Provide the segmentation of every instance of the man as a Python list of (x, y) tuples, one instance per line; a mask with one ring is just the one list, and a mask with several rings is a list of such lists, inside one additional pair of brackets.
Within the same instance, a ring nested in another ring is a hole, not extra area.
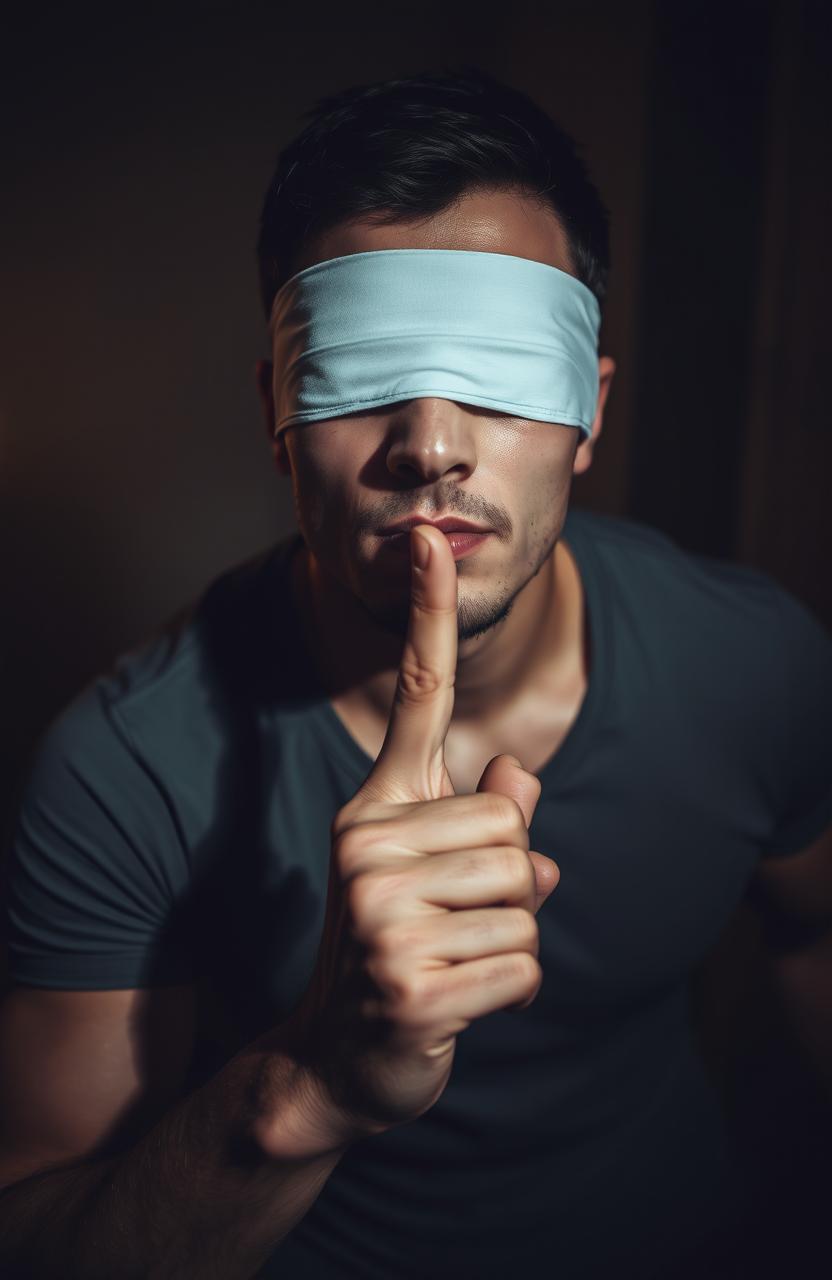
[(7, 1268), (38, 1276), (505, 1276), (510, 1270), (567, 1277), (742, 1274), (743, 1229), (756, 1195), (698, 1054), (687, 1008), (687, 981), (752, 883), (792, 922), (832, 919), (828, 727), (832, 701), (829, 635), (766, 574), (689, 554), (644, 525), (568, 508), (571, 478), (590, 466), (615, 365), (596, 348), (608, 259), (604, 210), (568, 139), (524, 96), (471, 69), (361, 87), (327, 100), (281, 158), (264, 207), (258, 259), (274, 358), (256, 371), (278, 470), (291, 479), (299, 533), (220, 578), (192, 608), (82, 692), (45, 734), (21, 807), (10, 877), (11, 992), (3, 1011), (2, 1255)]

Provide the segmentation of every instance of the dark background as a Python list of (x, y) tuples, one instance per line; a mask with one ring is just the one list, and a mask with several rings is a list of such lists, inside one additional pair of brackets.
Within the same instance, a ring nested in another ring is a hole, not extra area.
[[(257, 291), (254, 251), (260, 205), (278, 150), (302, 127), (300, 113), (320, 95), (354, 84), (459, 61), (474, 62), (529, 93), (576, 137), (612, 216), (612, 274), (601, 345), (619, 364), (592, 470), (573, 484), (573, 503), (649, 522), (691, 549), (765, 568), (832, 627), (830, 436), (824, 389), (832, 355), (828, 311), (832, 207), (827, 124), (832, 108), (829, 6), (816, 0), (510, 3), (494, 8), (423, 1), (417, 7), (251, 4), (100, 10), (43, 8), (6, 26), (0, 57), (2, 119), (0, 469), (2, 477), (2, 830), (7, 830), (36, 737), (81, 685), (230, 566), (295, 526), (288, 480), (274, 473), (255, 390), (254, 361), (269, 352)], [(817, 1241), (830, 1133), (823, 1106), (778, 1021), (764, 978), (754, 914), (744, 903), (695, 985), (705, 1047), (739, 1125), (770, 1166), (785, 1274), (800, 1275)]]

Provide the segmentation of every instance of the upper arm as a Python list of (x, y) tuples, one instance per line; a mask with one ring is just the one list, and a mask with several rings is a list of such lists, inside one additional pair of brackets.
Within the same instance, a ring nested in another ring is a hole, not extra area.
[(27, 986), (66, 991), (156, 988), (194, 980), (194, 953), (189, 925), (192, 867), (178, 814), (159, 782), (118, 731), (116, 721), (90, 689), (53, 724), (40, 742), (20, 803), (10, 845), (6, 909), (9, 973), (15, 982)]
[(139, 752), (110, 696), (96, 684), (90, 686), (49, 726), (36, 751), (14, 824), (6, 875), (5, 914), (11, 984), (0, 1007), (0, 1181), (16, 1180), (48, 1164), (104, 1155), (133, 1142), (180, 1096), (192, 1055), (195, 1016), (196, 950), (190, 927), (192, 878), (191, 849), (170, 788)]
[(52, 1163), (105, 1155), (137, 1140), (181, 1095), (191, 1058), (194, 1035), (194, 988), (190, 983), (174, 986), (144, 989), (71, 991), (42, 989), (18, 985), (8, 991), (0, 1008), (0, 1186), (14, 1182)]

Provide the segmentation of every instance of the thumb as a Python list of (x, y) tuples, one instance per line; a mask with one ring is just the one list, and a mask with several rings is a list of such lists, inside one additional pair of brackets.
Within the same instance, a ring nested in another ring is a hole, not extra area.
[(486, 766), (477, 785), (477, 792), (498, 792), (510, 797), (517, 802), (522, 811), (527, 828), (531, 825), (534, 812), (542, 790), (540, 781), (535, 775), (524, 770), (519, 760), (510, 755), (502, 754), (493, 758)]
[[(537, 776), (525, 770), (518, 759), (510, 755), (502, 754), (492, 758), (484, 770), (477, 786), (477, 792), (498, 792), (511, 797), (517, 802), (523, 813), (527, 828), (530, 827), (542, 788)], [(537, 885), (537, 909), (556, 886), (560, 877), (559, 868), (553, 860), (531, 849), (529, 854), (535, 870)]]

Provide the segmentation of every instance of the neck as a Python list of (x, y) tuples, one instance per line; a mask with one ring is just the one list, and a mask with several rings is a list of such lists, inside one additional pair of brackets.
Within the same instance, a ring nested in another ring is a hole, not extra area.
[[(545, 684), (548, 691), (569, 686), (584, 669), (586, 641), (583, 622), (583, 593), (579, 574), (572, 553), (561, 538), (536, 574), (518, 594), (509, 615), (486, 633), (459, 643), (453, 719), (459, 727), (473, 728), (504, 716), (533, 690)], [(324, 573), (303, 542), (292, 561), (292, 590), (308, 651), (324, 693), (347, 702), (386, 723), (393, 703), (403, 640), (374, 625), (358, 602), (343, 586)]]

